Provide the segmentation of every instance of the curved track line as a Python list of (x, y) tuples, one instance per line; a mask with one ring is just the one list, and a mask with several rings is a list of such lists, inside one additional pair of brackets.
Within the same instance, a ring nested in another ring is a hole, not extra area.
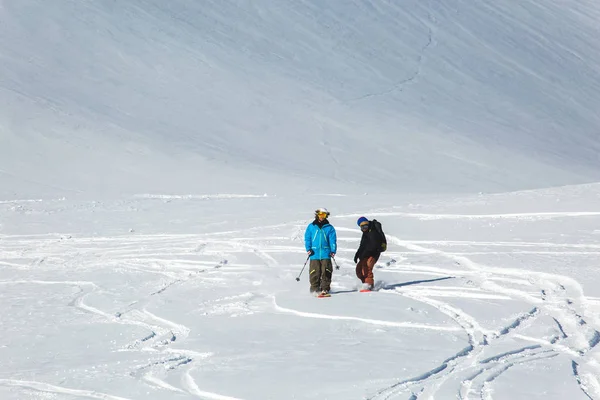
[(185, 338), (189, 335), (190, 329), (184, 325), (180, 324), (174, 322), (157, 316), (153, 314), (145, 309), (144, 308), (141, 312), (152, 319), (162, 324), (172, 328), (176, 332), (180, 334)]
[(189, 393), (196, 396), (204, 399), (217, 400), (241, 400), (243, 399), (227, 396), (226, 396), (200, 390), (200, 389), (193, 378), (190, 374), (193, 369), (187, 370), (182, 380), (182, 382), (186, 388)]
[[(439, 214), (417, 213), (395, 212), (373, 212), (369, 214), (374, 217), (391, 216), (414, 218), (425, 220), (459, 219), (543, 219), (554, 218), (577, 217), (600, 216), (600, 212), (594, 211), (590, 211), (588, 212), (551, 212), (529, 213), (513, 213), (491, 214)], [(346, 214), (342, 216), (338, 216), (338, 218), (347, 217), (358, 217), (363, 214)]]
[(562, 243), (544, 242), (498, 241), (493, 242), (487, 241), (477, 241), (455, 240), (412, 240), (411, 243), (419, 245), (436, 245), (453, 247), (458, 246), (462, 246), (479, 247), (483, 246), (490, 247), (530, 247), (537, 248), (541, 247), (558, 248), (600, 249), (600, 244), (592, 243), (587, 244), (583, 243)]
[[(540, 272), (524, 271), (522, 269), (493, 267), (479, 264), (466, 257), (435, 249), (428, 248), (388, 235), (388, 241), (423, 254), (435, 254), (454, 261), (457, 265), (468, 268), (473, 273), (478, 275), (479, 286), (492, 292), (501, 294), (514, 298), (519, 298), (537, 306), (533, 315), (530, 311), (530, 317), (538, 313), (538, 307), (546, 312), (555, 319), (560, 326), (569, 328), (562, 340), (568, 340), (570, 351), (562, 352), (572, 355), (573, 351), (582, 356), (600, 343), (600, 333), (594, 327), (599, 325), (599, 319), (595, 314), (588, 311), (589, 306), (580, 283), (571, 277)], [(537, 286), (543, 295), (540, 298), (539, 293), (531, 294), (521, 290), (501, 286), (494, 281), (497, 276), (522, 279), (527, 278), (531, 286)], [(504, 335), (519, 325), (521, 321), (516, 321), (516, 325), (505, 329), (500, 335)], [(483, 399), (488, 397), (484, 385), (480, 393)], [(590, 326), (580, 315), (585, 315), (593, 322)], [(572, 216), (571, 213), (560, 213), (561, 216)], [(600, 371), (600, 366), (590, 366), (595, 370)], [(556, 351), (561, 349), (555, 346), (550, 348)], [(578, 380), (579, 375), (574, 374)]]
[[(449, 358), (437, 367), (430, 371), (417, 377), (401, 381), (380, 390), (372, 397), (368, 400), (383, 399), (387, 399), (415, 384), (421, 383), (433, 377), (438, 376), (436, 379), (442, 378), (439, 374), (446, 371), (444, 380), (452, 374), (458, 364), (460, 359), (472, 359), (477, 354), (481, 352), (481, 348), (487, 343), (487, 336), (490, 332), (484, 331), (474, 318), (461, 310), (451, 306), (446, 303), (424, 297), (401, 292), (398, 288), (387, 292), (408, 297), (421, 302), (428, 304), (454, 320), (466, 332), (468, 339), (468, 346), (460, 352)], [(443, 381), (437, 384), (441, 385)]]
[(127, 398), (87, 390), (71, 389), (40, 382), (6, 379), (0, 379), (0, 385), (20, 387), (35, 390), (41, 392), (67, 395), (104, 400), (131, 400)]
[(414, 323), (406, 322), (396, 322), (361, 318), (348, 316), (339, 316), (305, 312), (295, 310), (282, 307), (276, 304), (276, 299), (273, 296), (273, 303), (276, 310), (283, 313), (295, 315), (301, 317), (318, 319), (345, 320), (361, 322), (374, 325), (418, 329), (425, 329), (439, 331), (460, 331), (461, 329), (457, 327), (448, 327)]
[[(482, 369), (474, 375), (461, 383), (461, 388), (459, 395), (459, 399), (468, 399), (470, 393), (477, 392), (482, 400), (492, 400), (492, 383), (505, 372), (512, 367), (532, 362), (553, 358), (559, 355), (548, 351), (536, 352), (538, 353), (524, 354), (515, 360), (508, 358), (504, 359), (502, 364), (496, 364), (491, 367), (486, 367)], [(477, 379), (477, 389), (472, 389), (473, 384)], [(487, 373), (487, 377), (483, 376)]]
[(179, 393), (188, 393), (183, 390), (173, 386), (158, 378), (153, 375), (151, 371), (147, 373), (142, 376), (142, 380), (146, 381), (149, 385), (162, 389), (164, 389)]
[[(430, 371), (415, 378), (404, 380), (381, 390), (368, 400), (383, 399), (388, 399), (418, 384), (423, 385), (420, 390), (421, 394), (425, 393), (433, 398), (439, 387), (449, 379), (467, 371), (479, 363), (486, 364), (493, 362), (500, 362), (510, 355), (522, 353), (522, 349), (477, 361), (485, 349), (489, 346), (491, 341), (505, 336), (518, 327), (525, 321), (538, 315), (538, 309), (533, 309), (528, 313), (517, 318), (513, 323), (497, 332), (483, 329), (473, 317), (463, 311), (444, 302), (409, 293), (404, 293), (398, 288), (390, 293), (404, 296), (428, 304), (450, 317), (465, 330), (469, 338), (469, 346), (453, 356), (447, 359), (440, 365)], [(480, 372), (493, 368), (497, 365), (493, 364), (484, 368)], [(535, 349), (541, 346), (536, 344)]]
[(97, 288), (98, 287), (95, 283), (87, 281), (53, 281), (31, 280), (13, 280), (9, 281), (0, 281), (0, 284), (29, 284), (52, 285), (61, 285), (59, 284), (76, 286), (85, 285), (89, 285)]

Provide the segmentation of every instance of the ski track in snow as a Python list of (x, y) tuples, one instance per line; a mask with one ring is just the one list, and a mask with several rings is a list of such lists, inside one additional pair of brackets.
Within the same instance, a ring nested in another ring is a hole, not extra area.
[[(62, 243), (53, 235), (37, 237), (26, 236), (20, 237), (4, 235), (0, 256), (4, 259), (14, 259), (20, 262), (4, 262), (16, 270), (28, 269), (33, 263), (26, 260), (44, 260), (46, 268), (70, 266), (77, 272), (93, 271), (97, 267), (105, 268), (110, 267), (147, 274), (164, 276), (168, 281), (156, 290), (143, 295), (118, 312), (104, 311), (86, 302), (86, 298), (93, 293), (110, 296), (110, 292), (91, 281), (65, 280), (21, 279), (0, 281), (0, 285), (64, 285), (79, 288), (67, 304), (86, 313), (100, 318), (100, 322), (143, 327), (148, 333), (131, 343), (124, 345), (121, 351), (134, 351), (149, 355), (149, 363), (134, 368), (130, 374), (153, 387), (172, 392), (187, 393), (203, 399), (230, 399), (234, 398), (200, 390), (188, 374), (189, 368), (194, 362), (209, 358), (212, 354), (183, 349), (172, 349), (168, 346), (175, 341), (184, 343), (190, 332), (189, 327), (158, 315), (145, 308), (153, 297), (164, 295), (169, 290), (176, 290), (177, 286), (218, 272), (223, 266), (237, 274), (246, 274), (254, 265), (230, 265), (225, 258), (218, 261), (198, 260), (198, 252), (202, 253), (207, 244), (198, 246), (198, 242), (204, 240), (204, 235), (152, 235), (147, 237), (119, 238), (72, 238)], [(51, 393), (110, 400), (125, 398), (83, 390), (72, 390), (45, 383), (6, 379), (0, 381), (0, 385), (21, 387)], [(178, 388), (164, 381), (154, 371), (179, 370), (187, 376), (182, 388)], [(211, 245), (249, 251), (249, 247), (241, 242), (218, 240)], [(277, 262), (266, 253), (259, 251), (258, 256), (268, 265)]]
[(184, 374), (182, 381), (185, 388), (186, 387), (188, 393), (203, 399), (216, 400), (241, 400), (243, 399), (220, 395), (215, 393), (207, 392), (200, 389), (191, 375), (191, 369)]
[(64, 387), (39, 382), (8, 379), (0, 379), (0, 385), (18, 387), (33, 390), (40, 392), (79, 397), (104, 400), (131, 400), (127, 398), (105, 394), (94, 391), (71, 389)]
[[(536, 306), (531, 311), (521, 316), (512, 324), (495, 333), (486, 332), (467, 314), (449, 304), (423, 295), (419, 289), (397, 288), (392, 292), (429, 304), (454, 319), (465, 331), (469, 338), (469, 347), (430, 371), (411, 379), (403, 380), (381, 390), (368, 399), (389, 399), (401, 394), (412, 393), (411, 398), (432, 398), (443, 383), (452, 379), (461, 382), (457, 398), (468, 399), (473, 393), (476, 398), (491, 399), (491, 385), (503, 372), (516, 365), (553, 357), (564, 354), (575, 359), (582, 358), (599, 343), (599, 334), (597, 329), (600, 325), (597, 317), (588, 315), (589, 322), (580, 317), (589, 307), (578, 282), (569, 277), (517, 269), (490, 267), (476, 263), (464, 256), (422, 246), (423, 242), (418, 243), (399, 239), (388, 234), (388, 241), (417, 253), (434, 254), (453, 261), (457, 267), (467, 267), (467, 271), (461, 271), (464, 276), (477, 281), (481, 289), (511, 298), (524, 300)], [(551, 349), (537, 351), (542, 345), (536, 345), (482, 360), (483, 348), (491, 349), (494, 340), (503, 339), (541, 313), (553, 316), (563, 336), (545, 346)], [(584, 393), (592, 398), (600, 395), (597, 389), (600, 370), (596, 359), (587, 364), (591, 371), (585, 373), (587, 384), (582, 382), (584, 374), (573, 366), (573, 375)], [(522, 214), (494, 215), (493, 218), (589, 216), (599, 213), (545, 213), (541, 214)], [(502, 286), (497, 282), (538, 285), (537, 293)], [(475, 372), (465, 378), (464, 374), (474, 368)], [(447, 242), (432, 241), (427, 243), (447, 244)], [(567, 287), (569, 292), (577, 295), (573, 297), (567, 295)], [(454, 269), (447, 274), (458, 274)], [(570, 326), (567, 333), (564, 324)], [(545, 243), (549, 247), (555, 244)]]
[[(534, 220), (558, 219), (565, 218), (581, 217), (600, 216), (600, 211), (574, 212), (546, 212), (516, 213), (482, 214), (439, 214), (417, 213), (395, 212), (375, 212), (368, 214), (372, 217), (391, 217), (414, 218), (421, 220), (445, 220), (478, 219), (501, 219)], [(363, 214), (345, 214), (339, 217), (359, 217)]]
[[(520, 249), (532, 254), (590, 254), (600, 250), (600, 245), (592, 243), (562, 244), (547, 242), (499, 242), (402, 240), (386, 232), (390, 249), (387, 254), (391, 256), (397, 248), (402, 249), (398, 254), (435, 256), (452, 263), (452, 267), (406, 264), (388, 264), (384, 269), (389, 273), (432, 275), (434, 279), (411, 282), (395, 287), (382, 287), (377, 295), (396, 295), (426, 304), (452, 319), (457, 326), (430, 325), (309, 312), (282, 307), (272, 295), (250, 291), (242, 296), (246, 302), (253, 297), (271, 297), (274, 312), (305, 318), (337, 320), (405, 329), (423, 329), (443, 331), (463, 331), (469, 340), (467, 346), (431, 369), (411, 378), (403, 378), (374, 392), (368, 400), (390, 399), (410, 395), (410, 399), (433, 398), (441, 389), (454, 391), (459, 399), (491, 399), (493, 386), (504, 372), (516, 366), (562, 356), (573, 360), (572, 377), (589, 398), (600, 398), (600, 359), (596, 347), (600, 340), (600, 319), (589, 311), (600, 299), (585, 297), (580, 283), (569, 277), (514, 268), (498, 268), (476, 263), (467, 257), (472, 254), (498, 254), (487, 250), (496, 247)], [(123, 351), (152, 352), (148, 363), (131, 373), (150, 386), (170, 392), (185, 393), (204, 399), (229, 400), (237, 399), (200, 389), (192, 375), (195, 361), (211, 358), (212, 354), (168, 347), (176, 340), (180, 346), (190, 334), (190, 329), (183, 324), (170, 320), (146, 308), (153, 300), (194, 281), (210, 285), (228, 274), (248, 278), (258, 268), (281, 267), (275, 254), (297, 252), (301, 259), (301, 235), (295, 238), (272, 234), (263, 227), (266, 236), (254, 235), (252, 230), (218, 232), (211, 235), (138, 235), (127, 237), (72, 238), (62, 235), (2, 235), (1, 264), (18, 271), (27, 270), (32, 266), (67, 267), (85, 273), (99, 267), (111, 268), (163, 278), (163, 284), (141, 296), (117, 312), (102, 311), (85, 300), (92, 294), (111, 295), (101, 284), (85, 280), (68, 280), (20, 279), (0, 281), (0, 285), (70, 285), (78, 288), (69, 304), (108, 323), (141, 326), (148, 334), (123, 347)], [(452, 303), (456, 298), (493, 299), (499, 301), (515, 299), (531, 305), (505, 326), (494, 329), (484, 328), (477, 319)], [(451, 214), (374, 213), (371, 215), (429, 220), (458, 219), (513, 219), (537, 220), (555, 218), (598, 216), (599, 212), (568, 212), (564, 213), (528, 213), (473, 215)], [(51, 393), (110, 400), (125, 398), (91, 391), (69, 389), (39, 382), (0, 378), (0, 385), (18, 387)], [(540, 315), (549, 316), (555, 321), (557, 334), (553, 341), (524, 334), (523, 330), (535, 322)], [(180, 373), (181, 388), (174, 386), (155, 373), (156, 366)], [(427, 284), (449, 277), (462, 277), (473, 283), (472, 287)], [(494, 345), (514, 339), (531, 342), (528, 346), (494, 352)], [(255, 256), (256, 262), (243, 264), (228, 261), (238, 253)], [(222, 312), (227, 310), (216, 302), (206, 305)], [(284, 224), (268, 227), (272, 229), (290, 227)], [(467, 249), (460, 252), (453, 251), (458, 245)], [(337, 262), (345, 259), (341, 252)], [(338, 229), (342, 234), (350, 230)]]
[(266, 198), (269, 196), (265, 194), (261, 195), (241, 194), (214, 194), (194, 195), (190, 194), (186, 195), (179, 195), (157, 194), (139, 194), (134, 196), (134, 198), (148, 199), (171, 200), (205, 200), (228, 199), (235, 199), (258, 198)]
[(279, 312), (295, 315), (300, 317), (322, 319), (338, 320), (355, 321), (374, 325), (394, 327), (432, 330), (441, 331), (460, 331), (460, 328), (436, 325), (422, 324), (407, 322), (397, 322), (371, 319), (347, 316), (329, 315), (317, 313), (303, 312), (282, 307), (276, 304), (275, 296), (273, 300), (275, 310)]

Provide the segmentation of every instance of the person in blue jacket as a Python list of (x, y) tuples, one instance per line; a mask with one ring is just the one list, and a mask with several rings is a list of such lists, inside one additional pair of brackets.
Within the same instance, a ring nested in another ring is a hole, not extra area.
[(305, 233), (305, 248), (310, 258), (309, 270), (310, 292), (313, 293), (319, 292), (324, 295), (329, 293), (332, 275), (332, 257), (334, 257), (337, 250), (337, 240), (335, 228), (329, 222), (327, 218), (330, 214), (326, 208), (318, 208), (315, 212), (315, 220), (307, 226)]

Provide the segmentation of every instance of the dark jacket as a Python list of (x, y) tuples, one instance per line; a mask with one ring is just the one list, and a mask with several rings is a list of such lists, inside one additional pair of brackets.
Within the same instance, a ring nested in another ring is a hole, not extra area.
[(365, 232), (362, 233), (362, 235), (359, 247), (355, 255), (355, 259), (364, 259), (373, 256), (379, 256), (381, 252), (381, 245), (380, 247), (381, 239), (379, 233), (373, 228), (371, 220), (369, 222), (369, 229)]

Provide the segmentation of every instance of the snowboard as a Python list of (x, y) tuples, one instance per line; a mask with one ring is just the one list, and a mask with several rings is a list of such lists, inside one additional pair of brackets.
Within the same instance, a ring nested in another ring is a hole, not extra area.
[(321, 294), (317, 295), (318, 298), (322, 298), (331, 297), (331, 294), (329, 293), (325, 294)]

